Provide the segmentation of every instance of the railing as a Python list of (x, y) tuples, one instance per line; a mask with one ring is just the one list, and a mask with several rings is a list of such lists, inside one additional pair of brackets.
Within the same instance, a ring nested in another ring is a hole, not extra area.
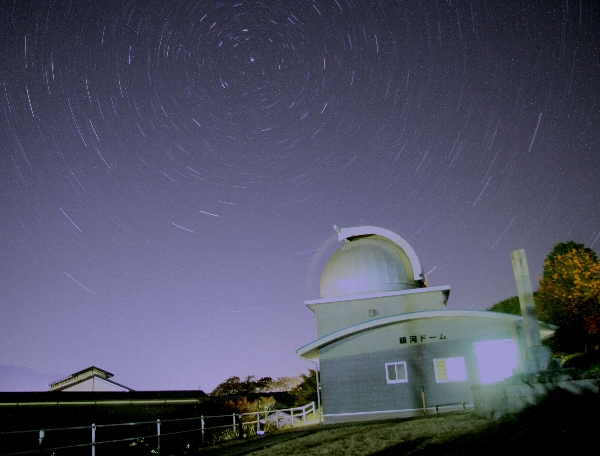
[[(116, 445), (126, 443), (147, 445), (146, 440), (157, 443), (153, 449), (151, 453), (161, 453), (161, 438), (178, 434), (193, 433), (192, 442), (204, 445), (212, 444), (235, 438), (242, 438), (252, 435), (262, 435), (267, 429), (278, 428), (288, 425), (294, 425), (301, 420), (306, 423), (308, 414), (316, 414), (314, 402), (301, 407), (226, 415), (193, 417), (189, 418), (113, 424), (93, 424), (89, 426), (68, 427), (33, 430), (0, 432), (0, 456), (4, 456), (37, 453), (42, 454), (62, 450), (78, 450), (79, 455), (83, 447), (90, 447), (92, 456), (96, 456), (96, 446), (112, 444)], [(16, 452), (3, 453), (9, 448), (16, 445), (27, 448)], [(99, 440), (97, 434), (104, 435), (122, 436), (109, 440)], [(59, 438), (59, 433), (70, 432), (69, 436)], [(101, 429), (110, 429), (114, 432), (97, 432)], [(174, 429), (164, 433), (165, 427)], [(6, 440), (14, 440), (11, 445)], [(62, 445), (66, 440), (69, 445)], [(132, 431), (137, 427), (137, 432)], [(88, 438), (84, 439), (87, 432)]]

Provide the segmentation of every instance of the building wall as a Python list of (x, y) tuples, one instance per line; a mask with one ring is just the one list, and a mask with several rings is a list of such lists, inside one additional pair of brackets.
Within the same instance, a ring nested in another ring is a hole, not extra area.
[(97, 377), (93, 377), (85, 380), (86, 381), (81, 382), (63, 389), (62, 391), (105, 391), (129, 391), (125, 388), (108, 381), (102, 379)]
[[(371, 320), (379, 318), (401, 314), (423, 311), (442, 310), (444, 296), (440, 290), (423, 292), (376, 298), (372, 298), (349, 301), (331, 302), (317, 304), (316, 313), (318, 338), (342, 329)], [(374, 315), (368, 315), (371, 309), (376, 311)]]
[[(439, 317), (410, 321), (384, 327), (377, 328), (342, 339), (319, 350), (324, 411), (325, 415), (395, 410), (418, 409), (422, 408), (421, 386), (425, 388), (428, 406), (461, 402), (474, 403), (470, 386), (480, 383), (473, 343), (478, 341), (512, 338), (510, 324), (503, 324), (483, 318), (465, 317)], [(467, 382), (436, 383), (433, 359), (439, 358), (462, 357), (466, 358)], [(407, 365), (408, 382), (387, 384), (385, 363), (405, 361)], [(400, 344), (400, 337), (406, 337), (406, 343)], [(411, 336), (416, 338), (416, 342), (410, 342)]]

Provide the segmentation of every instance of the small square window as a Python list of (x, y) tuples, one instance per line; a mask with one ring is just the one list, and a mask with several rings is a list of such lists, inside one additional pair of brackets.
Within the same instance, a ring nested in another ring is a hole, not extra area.
[(464, 357), (456, 357), (452, 358), (433, 359), (436, 383), (467, 381), (467, 375), (465, 361)]
[(388, 384), (395, 383), (408, 383), (407, 371), (405, 362), (395, 362), (393, 363), (385, 363), (386, 375), (386, 379)]

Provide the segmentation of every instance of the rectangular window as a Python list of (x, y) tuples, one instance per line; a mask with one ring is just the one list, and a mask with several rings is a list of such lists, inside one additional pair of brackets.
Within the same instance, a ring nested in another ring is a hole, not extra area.
[(396, 362), (392, 363), (385, 363), (386, 375), (386, 379), (388, 384), (395, 383), (404, 383), (408, 382), (407, 371), (405, 362)]
[(467, 381), (467, 375), (465, 361), (464, 357), (456, 357), (452, 358), (433, 359), (436, 383)]

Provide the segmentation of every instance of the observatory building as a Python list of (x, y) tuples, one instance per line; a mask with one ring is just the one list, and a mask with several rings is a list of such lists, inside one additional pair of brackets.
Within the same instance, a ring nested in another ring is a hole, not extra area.
[[(379, 227), (336, 228), (338, 240), (345, 244), (331, 256), (322, 273), (319, 299), (307, 301), (307, 305), (316, 315), (318, 339), (297, 350), (297, 354), (307, 359), (319, 362), (323, 401), (325, 423), (408, 416), (457, 407), (474, 407), (471, 386), (499, 381), (526, 370), (526, 341), (520, 316), (485, 311), (445, 310), (450, 291), (450, 286), (428, 287), (419, 259), (408, 243), (395, 233)], [(547, 337), (553, 332), (548, 325), (540, 324), (541, 337)]]

